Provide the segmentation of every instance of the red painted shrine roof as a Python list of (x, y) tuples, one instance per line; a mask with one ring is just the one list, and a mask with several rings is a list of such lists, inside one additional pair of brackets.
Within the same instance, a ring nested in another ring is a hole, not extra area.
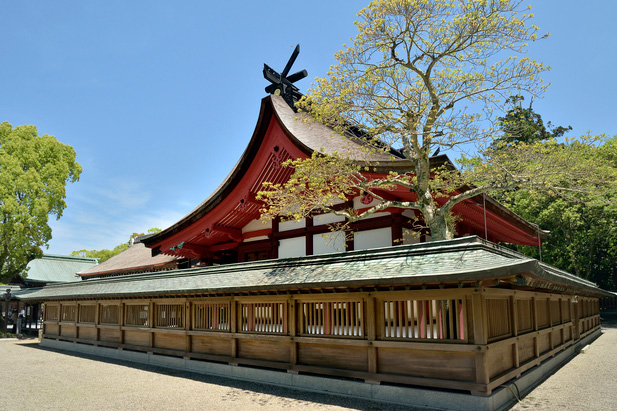
[[(254, 198), (262, 188), (262, 182), (282, 183), (290, 177), (291, 170), (280, 166), (287, 159), (308, 157), (315, 151), (322, 151), (327, 154), (338, 153), (360, 161), (377, 162), (382, 168), (410, 170), (410, 164), (406, 159), (395, 159), (384, 153), (367, 152), (359, 139), (349, 136), (341, 136), (328, 127), (306, 119), (305, 115), (294, 112), (280, 96), (271, 95), (262, 99), (259, 117), (252, 137), (245, 151), (229, 175), (213, 193), (190, 213), (168, 228), (144, 240), (145, 245), (153, 249), (153, 254), (161, 253), (180, 257), (195, 258), (208, 258), (219, 252), (234, 249), (247, 238), (269, 234), (271, 230), (265, 229), (243, 234), (242, 228), (260, 217), (259, 211), (261, 204)], [(486, 225), (489, 240), (496, 242), (506, 242), (518, 244), (537, 245), (539, 232), (537, 228), (487, 196), (486, 201)], [(483, 234), (485, 229), (484, 209), (482, 205), (482, 195), (454, 206), (453, 211), (461, 216), (460, 224), (475, 232)], [(393, 192), (402, 199), (411, 200), (411, 192), (401, 189)], [(450, 162), (446, 155), (431, 158), (435, 164)]]

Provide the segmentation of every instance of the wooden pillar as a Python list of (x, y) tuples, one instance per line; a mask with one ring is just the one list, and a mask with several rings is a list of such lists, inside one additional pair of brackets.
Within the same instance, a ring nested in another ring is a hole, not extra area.
[(62, 334), (61, 332), (62, 328), (61, 324), (63, 317), (62, 319), (62, 314), (63, 304), (61, 303), (59, 303), (58, 308), (58, 325), (57, 340)]
[(477, 383), (486, 385), (490, 382), (488, 365), (487, 363), (486, 348), (488, 337), (486, 325), (487, 323), (486, 315), (485, 298), (482, 290), (477, 288), (472, 296), (473, 324), (473, 341), (478, 347), (475, 357), (476, 379)]
[(192, 306), (191, 302), (187, 301), (185, 303), (185, 316), (184, 314), (185, 322), (185, 328), (186, 334), (185, 349), (186, 353), (192, 352), (192, 336), (188, 333), (191, 329), (193, 321), (191, 308)]
[[(511, 314), (512, 334), (515, 338), (518, 336), (518, 306), (517, 301), (514, 296), (509, 297), (509, 301), (511, 308)], [(516, 339), (513, 345), (513, 350), (514, 368), (518, 368), (520, 365), (519, 350), (518, 343), (518, 339)]]
[(306, 226), (305, 247), (306, 255), (313, 255), (314, 251), (313, 250), (313, 234), (311, 228), (312, 226), (313, 228), (313, 218), (309, 217), (307, 217), (306, 219), (305, 217)]
[[(378, 367), (377, 348), (372, 344), (376, 339), (377, 320), (376, 311), (376, 302), (374, 297), (368, 294), (366, 301), (366, 310), (365, 323), (367, 339), (369, 344), (367, 352), (368, 358), (368, 373), (376, 375), (378, 371)], [(372, 380), (366, 378), (365, 382), (372, 383), (380, 383), (376, 378)]]
[(392, 216), (392, 223), (391, 227), (392, 243), (393, 246), (398, 245), (403, 245), (403, 227), (402, 222), (403, 218), (401, 213), (393, 213)]
[(100, 322), (100, 305), (99, 301), (96, 301), (95, 310), (95, 345), (100, 339), (100, 330), (99, 326)]
[(122, 301), (119, 306), (119, 316), (118, 320), (120, 328), (119, 343), (120, 345), (124, 344), (125, 339), (124, 338), (124, 334), (125, 332), (123, 328), (124, 328), (125, 322), (125, 314), (126, 304)]
[(154, 313), (155, 303), (152, 301), (149, 302), (148, 322), (150, 330), (149, 337), (149, 347), (152, 348), (154, 347), (154, 337), (155, 339), (154, 332)]
[(278, 258), (278, 250), (279, 242), (276, 236), (279, 232), (279, 229), (280, 217), (275, 217), (272, 221), (272, 232), (270, 236), (272, 242), (271, 251), (271, 258), (275, 259)]
[[(231, 322), (230, 327), (232, 335), (233, 334), (237, 333), (238, 327), (238, 315), (239, 317), (237, 306), (238, 302), (232, 297), (230, 305), (230, 311), (231, 309), (230, 318)], [(237, 348), (238, 340), (236, 337), (231, 338), (230, 355), (233, 359), (237, 358), (237, 354), (238, 350)], [(237, 365), (237, 363), (233, 362), (229, 365)]]
[[(538, 334), (539, 336), (538, 329), (538, 318), (537, 299), (535, 295), (531, 300), (532, 304), (533, 327), (534, 329), (535, 334), (534, 341), (534, 355), (536, 359), (540, 356), (539, 347)], [(533, 294), (536, 295), (538, 294)]]
[(293, 373), (298, 373), (294, 369), (298, 361), (298, 351), (297, 342), (294, 340), (297, 335), (297, 325), (298, 317), (296, 300), (294, 299), (292, 295), (288, 301), (288, 326), (289, 334), (291, 338), (290, 349), (290, 364), (291, 368), (287, 371)]
[(554, 347), (553, 329), (553, 325), (552, 312), (553, 311), (552, 306), (553, 298), (552, 294), (550, 294), (548, 300), (547, 305), (549, 324), (550, 331), (548, 335), (549, 337), (549, 349), (552, 351)]

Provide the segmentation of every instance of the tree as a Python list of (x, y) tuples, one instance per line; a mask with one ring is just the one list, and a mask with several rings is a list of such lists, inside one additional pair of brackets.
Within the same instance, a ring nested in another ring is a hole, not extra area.
[(0, 128), (0, 279), (6, 281), (25, 274), (26, 265), (31, 260), (42, 255), (41, 247), (45, 246), (52, 237), (51, 229), (48, 224), (49, 217), (54, 216), (59, 219), (67, 205), (65, 201), (66, 195), (66, 183), (78, 181), (82, 168), (75, 160), (76, 154), (73, 148), (58, 141), (55, 137), (47, 135), (39, 136), (36, 127), (30, 125), (13, 128), (8, 122), (2, 122)]
[[(573, 198), (565, 198), (558, 193), (538, 192), (525, 189), (507, 193), (502, 200), (514, 211), (523, 217), (535, 222), (550, 232), (542, 243), (542, 256), (543, 260), (557, 267), (574, 273), (595, 282), (604, 289), (617, 289), (617, 190), (610, 186), (598, 186), (595, 194), (580, 195)], [(592, 150), (592, 155), (599, 161), (608, 161), (612, 164), (613, 172), (617, 169), (617, 138), (613, 137)], [(518, 246), (519, 251), (538, 258), (540, 252), (534, 247)]]
[(502, 144), (510, 145), (521, 142), (527, 143), (531, 143), (560, 138), (567, 132), (573, 129), (571, 126), (553, 126), (550, 121), (545, 125), (541, 115), (535, 112), (532, 107), (533, 100), (526, 109), (521, 105), (525, 98), (520, 95), (509, 96), (505, 103), (513, 105), (503, 117), (498, 117), (498, 125), (502, 135), (491, 144), (492, 148)]
[[(260, 196), (268, 204), (263, 210), (266, 216), (286, 215), (296, 218), (320, 210), (345, 216), (350, 223), (389, 207), (419, 210), (434, 240), (454, 237), (451, 208), (459, 202), (498, 187), (503, 189), (520, 184), (528, 177), (515, 174), (498, 174), (475, 187), (466, 186), (476, 175), (467, 176), (449, 167), (433, 168), (430, 161), (431, 154), (438, 148), (463, 150), (472, 141), (486, 148), (496, 133), (491, 127), (481, 128), (482, 124), (495, 121), (494, 108), (503, 106), (504, 95), (523, 92), (536, 96), (546, 89), (539, 75), (549, 67), (522, 56), (528, 43), (536, 40), (538, 27), (526, 25), (534, 16), (522, 8), (522, 0), (375, 0), (358, 13), (362, 21), (356, 23), (359, 33), (351, 46), (337, 53), (337, 63), (297, 105), (314, 119), (348, 135), (350, 130), (361, 130), (370, 137), (370, 149), (387, 151), (392, 147), (398, 148), (408, 163), (407, 170), (394, 172), (380, 178), (371, 178), (362, 173), (372, 169), (370, 164), (358, 162), (340, 155), (328, 156), (317, 154), (308, 159), (287, 162), (296, 171), (285, 185), (268, 185)], [(364, 192), (379, 200), (380, 204), (361, 213), (331, 207), (334, 203), (350, 194)], [(395, 201), (381, 194), (396, 186), (407, 188), (416, 195), (412, 201)]]
[[(565, 190), (537, 190), (532, 187), (524, 187), (502, 192), (494, 193), (497, 198), (518, 214), (550, 232), (542, 242), (541, 254), (537, 247), (523, 246), (511, 246), (519, 251), (547, 262), (552, 265), (591, 280), (606, 289), (614, 289), (617, 285), (617, 190), (611, 184), (599, 184), (587, 190), (582, 190), (572, 195), (567, 195)], [(570, 162), (572, 169), (584, 169), (579, 163), (591, 163), (588, 170), (595, 172), (592, 168), (605, 169), (603, 173), (614, 178), (617, 167), (617, 138), (597, 139), (598, 144), (582, 144), (581, 140), (556, 142), (556, 138), (560, 137), (573, 128), (564, 126), (553, 127), (549, 121), (545, 126), (542, 116), (534, 111), (531, 104), (526, 108), (522, 107), (523, 96), (515, 96), (507, 101), (513, 105), (499, 121), (502, 134), (491, 146), (491, 150), (510, 152), (513, 146), (528, 145), (543, 147), (547, 141)], [(559, 183), (563, 186), (573, 186), (565, 175)], [(547, 156), (547, 161), (554, 161), (555, 155)], [(580, 189), (580, 184), (574, 185)]]
[(163, 231), (159, 228), (154, 227), (149, 229), (146, 234), (142, 233), (138, 233), (134, 232), (130, 237), (128, 242), (122, 243), (118, 245), (111, 250), (107, 249), (95, 250), (88, 250), (84, 249), (78, 250), (71, 252), (71, 256), (82, 256), (98, 259), (98, 262), (101, 263), (122, 252), (129, 248), (132, 240), (138, 237), (143, 236), (147, 234), (154, 234)]

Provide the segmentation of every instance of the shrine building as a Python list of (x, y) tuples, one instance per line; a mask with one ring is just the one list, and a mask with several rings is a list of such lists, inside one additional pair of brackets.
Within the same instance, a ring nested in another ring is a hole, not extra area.
[[(314, 151), (342, 153), (359, 161), (371, 161), (373, 178), (393, 170), (410, 170), (409, 162), (393, 150), (390, 154), (366, 154), (361, 137), (337, 135), (332, 129), (305, 119), (291, 108), (289, 94), (265, 96), (253, 135), (240, 160), (214, 193), (181, 220), (161, 232), (141, 240), (157, 263), (145, 258), (143, 245), (115, 263), (96, 267), (82, 274), (83, 281), (31, 290), (20, 299), (45, 302), (43, 345), (228, 377), (412, 405), (460, 409), (499, 409), (515, 399), (511, 384), (523, 392), (576, 353), (576, 349), (600, 336), (599, 298), (608, 294), (590, 282), (495, 244), (500, 242), (538, 246), (545, 233), (486, 195), (469, 199), (455, 206), (457, 239), (431, 242), (430, 233), (415, 226), (414, 212), (389, 209), (351, 225), (351, 234), (332, 232), (331, 225), (342, 221), (335, 214), (318, 214), (300, 221), (262, 221), (256, 196), (264, 182), (283, 183), (292, 171), (281, 165), (285, 160), (310, 157)], [(361, 210), (374, 205), (376, 200), (359, 192), (340, 206)], [(388, 198), (413, 200), (408, 188), (379, 193)], [(444, 154), (430, 159), (435, 166), (450, 162)], [(167, 266), (166, 271), (153, 272), (155, 267)]]

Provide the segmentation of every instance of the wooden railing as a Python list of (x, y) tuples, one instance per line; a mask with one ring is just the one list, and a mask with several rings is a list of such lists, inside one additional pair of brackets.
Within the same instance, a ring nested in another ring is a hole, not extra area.
[(463, 390), (484, 394), (600, 328), (598, 299), (584, 297), (488, 288), (451, 289), (315, 294), (303, 294), (166, 299), (46, 302), (45, 307), (44, 337), (183, 357), (287, 369), (291, 371), (317, 373), (363, 379), (374, 382), (382, 381)]

